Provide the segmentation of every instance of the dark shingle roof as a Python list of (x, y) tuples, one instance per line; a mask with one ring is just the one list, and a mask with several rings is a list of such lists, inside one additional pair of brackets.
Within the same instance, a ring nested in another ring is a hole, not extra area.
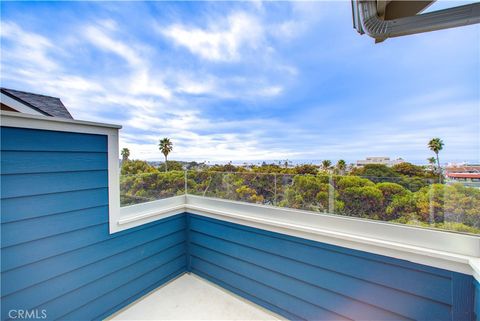
[(1, 92), (10, 97), (40, 112), (49, 116), (72, 119), (74, 118), (71, 115), (59, 98), (27, 92), (4, 88), (1, 88)]

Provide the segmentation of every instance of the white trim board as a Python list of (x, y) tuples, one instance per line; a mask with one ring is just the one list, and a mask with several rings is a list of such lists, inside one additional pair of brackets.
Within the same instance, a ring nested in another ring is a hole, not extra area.
[[(90, 134), (107, 135), (108, 153), (108, 174), (109, 196), (109, 209), (110, 225), (115, 225), (120, 211), (119, 163), (119, 130), (121, 126), (116, 125), (66, 119), (47, 116), (42, 116), (5, 111), (0, 111), (0, 126), (55, 131)], [(116, 219), (112, 222), (112, 218)]]
[(158, 220), (178, 214), (185, 213), (186, 195), (180, 195), (182, 196), (177, 196), (150, 202), (128, 206), (120, 208), (118, 215), (114, 216), (115, 217), (110, 216), (110, 233), (114, 233)]

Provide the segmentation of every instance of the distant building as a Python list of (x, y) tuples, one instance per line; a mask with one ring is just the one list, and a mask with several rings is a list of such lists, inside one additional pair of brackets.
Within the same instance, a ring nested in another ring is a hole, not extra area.
[(27, 92), (4, 88), (0, 88), (1, 92), (1, 110), (37, 115), (47, 116), (71, 119), (73, 118), (67, 109), (59, 98)]
[(465, 186), (476, 187), (480, 188), (480, 165), (475, 164), (464, 164), (462, 165), (452, 165), (445, 167), (446, 184), (461, 183)]
[(356, 165), (358, 167), (362, 167), (366, 165), (375, 164), (382, 165), (391, 166), (402, 163), (405, 161), (403, 159), (399, 158), (395, 160), (392, 160), (388, 157), (368, 157), (364, 160), (357, 160)]

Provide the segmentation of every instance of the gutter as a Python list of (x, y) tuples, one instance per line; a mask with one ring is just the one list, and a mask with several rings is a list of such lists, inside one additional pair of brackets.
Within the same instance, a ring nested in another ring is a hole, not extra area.
[(375, 39), (376, 43), (381, 42), (389, 38), (415, 34), (451, 28), (480, 23), (480, 2), (465, 5), (412, 16), (389, 20), (385, 20), (381, 19), (377, 9), (377, 1), (373, 0), (352, 0), (353, 26), (361, 34), (366, 34)]

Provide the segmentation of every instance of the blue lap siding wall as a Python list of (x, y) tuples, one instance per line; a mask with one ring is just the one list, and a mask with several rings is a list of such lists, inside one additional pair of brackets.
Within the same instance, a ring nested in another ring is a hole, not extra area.
[(474, 291), (473, 278), (467, 275), (425, 266), (387, 257), (330, 245), (190, 214), (189, 253), (193, 272), (283, 316), (297, 320), (437, 320), (470, 321), (474, 319), (473, 310)]
[(475, 287), (474, 312), (476, 317), (475, 321), (480, 321), (480, 283), (476, 280), (474, 280)]
[(108, 230), (107, 136), (2, 127), (1, 132), (1, 243), (2, 320), (7, 320), (11, 310), (46, 311), (48, 320), (61, 319), (80, 320), (101, 319), (113, 313), (143, 295), (186, 271), (190, 271), (287, 318), (297, 320), (436, 320), (471, 321), (475, 319), (474, 305), (478, 308), (479, 297), (474, 298), (474, 292), (480, 291), (471, 276), (368, 253), (302, 239), (191, 214), (181, 214), (111, 235)]
[(80, 320), (99, 319), (107, 316), (141, 296), (186, 271), (186, 218), (183, 214), (111, 235), (108, 226), (108, 193), (107, 136), (1, 127), (1, 279), (2, 284), (1, 311), (2, 321), (18, 315), (18, 310), (38, 311), (38, 316), (44, 309), (48, 320), (61, 319)]

